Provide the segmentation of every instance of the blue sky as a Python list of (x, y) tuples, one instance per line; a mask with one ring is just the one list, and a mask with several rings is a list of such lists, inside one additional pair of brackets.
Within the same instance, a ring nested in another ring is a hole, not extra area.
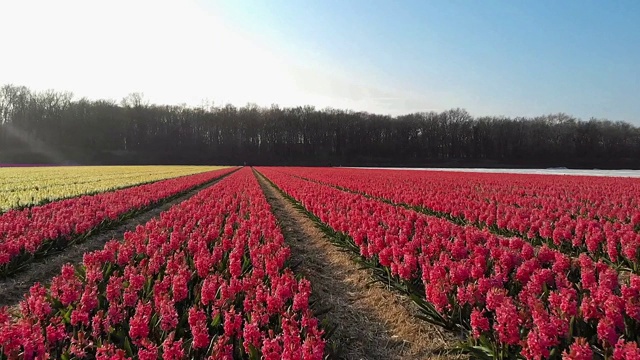
[(72, 91), (78, 97), (120, 99), (132, 92), (142, 92), (149, 101), (157, 103), (202, 105), (231, 103), (240, 107), (250, 102), (265, 106), (276, 104), (287, 106), (310, 104), (319, 108), (332, 107), (396, 115), (410, 112), (464, 108), (474, 115), (532, 116), (562, 112), (586, 119), (593, 117), (640, 123), (640, 0), (605, 1), (575, 0), (550, 1), (532, 0), (499, 1), (485, 0), (412, 1), (350, 0), (124, 0), (96, 1), (74, 0), (9, 0), (0, 2), (0, 33), (11, 35), (3, 38), (3, 48), (9, 52), (0, 57), (0, 83), (22, 84), (39, 91), (49, 89)]
[(311, 57), (329, 67), (334, 66), (343, 74), (353, 74), (353, 81), (376, 85), (383, 90), (388, 86), (431, 96), (434, 100), (408, 104), (408, 108), (436, 108), (463, 107), (476, 114), (534, 115), (553, 112), (565, 112), (584, 118), (594, 116), (640, 123), (640, 1), (446, 1), (282, 0), (254, 1), (217, 1), (209, 5), (233, 23), (303, 62)]

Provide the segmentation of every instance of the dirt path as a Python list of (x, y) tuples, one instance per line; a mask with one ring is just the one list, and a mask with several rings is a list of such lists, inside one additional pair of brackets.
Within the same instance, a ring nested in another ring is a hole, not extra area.
[(257, 176), (269, 203), (282, 228), (285, 237), (292, 252), (292, 263), (297, 264), (295, 271), (301, 274), (312, 283), (312, 301), (316, 301), (314, 309), (331, 309), (325, 314), (320, 316), (321, 320), (326, 318), (330, 324), (338, 326), (332, 337), (340, 349), (340, 356), (346, 359), (450, 359), (463, 357), (448, 355), (441, 355), (442, 350), (451, 348), (452, 340), (434, 327), (415, 317), (417, 309), (409, 300), (387, 289), (381, 284), (370, 284), (373, 278), (372, 274), (366, 270), (359, 270), (351, 255), (341, 251), (330, 243), (310, 219), (298, 210), (261, 176)]
[(213, 185), (233, 173), (233, 172), (204, 185), (196, 188), (159, 206), (150, 209), (137, 215), (114, 228), (102, 231), (88, 238), (83, 242), (66, 248), (61, 252), (33, 262), (28, 265), (26, 269), (5, 279), (0, 279), (0, 306), (14, 306), (20, 302), (33, 284), (37, 282), (44, 284), (49, 282), (53, 277), (59, 274), (62, 265), (70, 262), (76, 264), (81, 263), (85, 253), (100, 249), (111, 239), (121, 239), (125, 232), (134, 230), (139, 225), (144, 224), (172, 206), (186, 200), (201, 190)]

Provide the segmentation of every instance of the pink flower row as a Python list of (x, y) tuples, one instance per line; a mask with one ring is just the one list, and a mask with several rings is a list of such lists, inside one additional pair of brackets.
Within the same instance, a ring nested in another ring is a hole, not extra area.
[(287, 168), (282, 171), (306, 178), (341, 187), (398, 203), (424, 208), (463, 219), (472, 224), (487, 226), (534, 241), (541, 239), (560, 248), (570, 248), (573, 255), (586, 251), (595, 258), (605, 258), (617, 264), (622, 264), (640, 273), (640, 230), (640, 183), (640, 179), (593, 177), (506, 174), (492, 174), (432, 171), (404, 171), (344, 169)]
[(82, 267), (65, 265), (60, 275), (54, 278), (49, 289), (39, 285), (32, 287), (28, 296), (20, 305), (20, 313), (17, 319), (10, 318), (6, 309), (0, 309), (0, 357), (33, 359), (37, 358), (162, 359), (208, 358), (213, 359), (322, 359), (325, 344), (318, 322), (309, 309), (310, 283), (305, 280), (297, 280), (285, 264), (289, 256), (289, 250), (260, 188), (250, 169), (244, 168), (179, 204), (132, 232), (126, 233), (123, 241), (109, 241), (103, 250), (85, 254)]
[(181, 193), (202, 184), (206, 183), (230, 173), (235, 168), (228, 168), (219, 170), (160, 181), (152, 183), (104, 193), (67, 199), (20, 210), (11, 210), (0, 215), (0, 275), (7, 266), (13, 261), (20, 261), (22, 257), (28, 258), (42, 251), (45, 246), (55, 241), (57, 247), (63, 247), (70, 241), (87, 233), (106, 222), (116, 221), (125, 214), (148, 207), (162, 200)]
[(424, 299), (447, 321), (467, 328), (472, 344), (484, 347), (495, 355), (503, 353), (538, 360), (563, 351), (568, 358), (578, 358), (581, 353), (592, 354), (592, 349), (598, 349), (616, 359), (636, 359), (640, 357), (637, 341), (640, 327), (640, 276), (627, 274), (623, 277), (615, 270), (601, 261), (595, 262), (585, 255), (575, 258), (544, 246), (537, 247), (522, 239), (501, 237), (472, 226), (460, 226), (446, 220), (416, 212), (285, 174), (278, 168), (260, 168), (259, 170), (285, 192), (331, 228), (350, 237), (364, 258), (376, 261), (401, 281), (409, 283), (421, 282)]

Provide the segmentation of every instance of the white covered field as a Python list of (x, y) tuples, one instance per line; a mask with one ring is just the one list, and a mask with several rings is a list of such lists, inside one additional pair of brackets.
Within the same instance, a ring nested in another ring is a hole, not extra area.
[(367, 169), (377, 169), (400, 170), (418, 170), (441, 171), (479, 172), (492, 173), (505, 173), (528, 174), (564, 175), (593, 176), (627, 177), (640, 177), (640, 170), (602, 170), (598, 169), (588, 170), (566, 169), (562, 168), (536, 169), (510, 169), (476, 168), (389, 168), (361, 167)]

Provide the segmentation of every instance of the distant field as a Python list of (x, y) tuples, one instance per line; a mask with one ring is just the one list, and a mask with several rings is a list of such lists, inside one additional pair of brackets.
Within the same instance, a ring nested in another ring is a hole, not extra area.
[(640, 177), (640, 170), (612, 170), (590, 169), (573, 169), (559, 168), (537, 169), (521, 169), (499, 168), (416, 168), (404, 167), (400, 168), (388, 167), (351, 167), (355, 169), (369, 169), (392, 170), (409, 170), (444, 171), (464, 172), (481, 173), (494, 173), (517, 174), (561, 175), (590, 176), (623, 177)]
[(0, 167), (0, 213), (9, 209), (41, 204), (45, 202), (87, 194), (92, 194), (164, 179), (210, 171), (222, 168), (213, 166), (102, 166), (70, 167), (66, 166), (54, 167), (44, 166), (28, 167)]

